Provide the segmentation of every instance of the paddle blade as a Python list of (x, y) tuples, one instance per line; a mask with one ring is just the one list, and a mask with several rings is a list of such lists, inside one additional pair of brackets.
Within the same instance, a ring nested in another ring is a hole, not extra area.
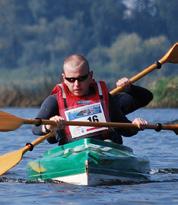
[(3, 155), (1, 156), (0, 157), (0, 175), (4, 174), (6, 172), (10, 169), (12, 168), (20, 162), (22, 158), (23, 154), (23, 150), (17, 150), (19, 151), (14, 151)]
[(166, 63), (164, 62), (173, 63), (175, 64), (178, 63), (178, 42), (174, 44), (169, 50), (159, 61), (161, 64)]
[(17, 117), (6, 112), (0, 111), (0, 131), (3, 132), (16, 130), (18, 128), (23, 124), (23, 119)]

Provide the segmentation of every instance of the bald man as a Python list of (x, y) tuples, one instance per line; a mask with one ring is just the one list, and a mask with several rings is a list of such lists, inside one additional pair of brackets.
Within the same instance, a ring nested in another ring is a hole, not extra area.
[[(63, 82), (56, 85), (52, 91), (51, 95), (48, 96), (42, 104), (39, 112), (37, 118), (54, 120), (57, 123), (58, 127), (56, 131), (56, 135), (48, 139), (48, 143), (57, 143), (60, 145), (85, 137), (90, 137), (103, 140), (108, 139), (119, 144), (123, 144), (122, 136), (130, 137), (138, 133), (138, 129), (119, 129), (97, 128), (89, 129), (85, 127), (77, 126), (61, 126), (63, 120), (94, 121), (98, 121), (105, 122), (109, 121), (118, 122), (123, 122), (136, 124), (138, 127), (143, 128), (147, 121), (138, 117), (132, 121), (128, 120), (125, 115), (147, 105), (153, 99), (152, 93), (146, 89), (138, 86), (130, 85), (120, 94), (113, 96), (109, 94), (105, 81), (96, 82), (93, 77), (93, 71), (91, 71), (87, 59), (81, 55), (75, 54), (68, 57), (64, 60), (63, 71), (62, 76)], [(50, 125), (33, 126), (33, 133), (37, 135), (45, 134), (56, 128)], [(117, 81), (116, 85), (121, 86), (127, 82), (128, 78), (124, 78)]]

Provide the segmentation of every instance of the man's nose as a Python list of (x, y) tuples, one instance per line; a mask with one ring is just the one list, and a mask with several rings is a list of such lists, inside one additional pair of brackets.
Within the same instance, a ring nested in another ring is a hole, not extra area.
[(80, 82), (76, 79), (74, 83), (75, 86), (78, 86)]

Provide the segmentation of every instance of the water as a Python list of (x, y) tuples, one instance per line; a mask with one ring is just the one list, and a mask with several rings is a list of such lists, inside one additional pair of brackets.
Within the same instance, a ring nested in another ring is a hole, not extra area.
[[(7, 173), (0, 178), (0, 205), (6, 205), (43, 204), (64, 204), (68, 205), (115, 204), (126, 205), (130, 204), (135, 205), (151, 205), (156, 204), (160, 205), (165, 204), (178, 205), (178, 137), (173, 131), (166, 131), (156, 132), (153, 130), (144, 130), (136, 136), (129, 138), (124, 138), (124, 144), (132, 148), (137, 155), (142, 156), (146, 156), (150, 160), (151, 170), (151, 180), (149, 183), (135, 184), (129, 184), (109, 186), (84, 187), (65, 184), (45, 183), (26, 183), (26, 165), (29, 161), (40, 157), (43, 153), (45, 151), (55, 146), (47, 143), (46, 141), (36, 146), (32, 152), (28, 152), (24, 154), (23, 158), (18, 165), (13, 168)], [(30, 142), (38, 137), (31, 134), (31, 125), (24, 125), (15, 131), (3, 133), (0, 133), (0, 138), (1, 142), (0, 147), (0, 155), (17, 150), (25, 146), (26, 142)], [(178, 121), (178, 109), (142, 109), (128, 116), (131, 119), (137, 116), (143, 117), (152, 123), (160, 122), (163, 123)], [(7, 108), (2, 110), (8, 112), (20, 117), (29, 118), (34, 118), (39, 109), (30, 109)]]

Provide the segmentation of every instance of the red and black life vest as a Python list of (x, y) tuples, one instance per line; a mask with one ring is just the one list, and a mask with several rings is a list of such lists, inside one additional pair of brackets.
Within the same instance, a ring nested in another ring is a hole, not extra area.
[[(83, 106), (87, 107), (87, 105), (91, 105), (91, 107), (95, 105), (96, 105), (95, 108), (99, 104), (103, 111), (106, 121), (109, 121), (109, 99), (108, 90), (105, 83), (106, 82), (100, 81), (97, 83), (94, 81), (90, 86), (90, 94), (86, 96), (75, 96), (71, 93), (66, 85), (67, 84), (61, 83), (63, 84), (57, 84), (53, 89), (51, 94), (56, 94), (58, 105), (59, 111), (59, 115), (63, 117), (66, 120), (72, 120), (65, 114), (67, 113), (74, 110), (84, 108)], [(95, 129), (92, 134), (90, 133), (83, 136), (79, 136), (76, 138), (87, 137), (92, 137), (101, 139), (108, 139), (109, 137), (108, 133), (108, 129), (105, 128), (105, 130), (101, 130), (101, 128), (93, 128)], [(71, 131), (69, 126), (66, 126), (64, 130), (64, 135), (62, 140), (64, 144), (71, 141), (75, 138), (72, 137)], [(79, 114), (87, 114), (82, 112)], [(86, 113), (86, 110), (82, 111), (84, 112), (85, 111)], [(92, 129), (91, 127), (88, 128)]]

